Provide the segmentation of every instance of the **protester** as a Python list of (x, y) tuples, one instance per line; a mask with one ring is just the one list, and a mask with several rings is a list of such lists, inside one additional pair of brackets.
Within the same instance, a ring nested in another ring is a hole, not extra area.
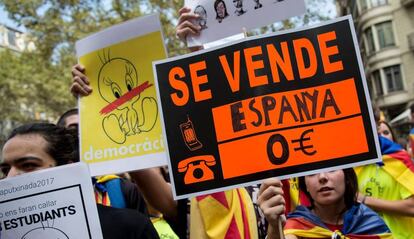
[(390, 125), (385, 121), (380, 121), (379, 124), (378, 129), (378, 133), (382, 136), (390, 140), (391, 141), (396, 142), (396, 138), (394, 133)]
[[(359, 192), (359, 200), (371, 208), (378, 212), (393, 233), (394, 238), (399, 239), (407, 239), (414, 238), (414, 232), (412, 225), (414, 225), (414, 183), (414, 166), (407, 152), (399, 145), (381, 136), (380, 135), (379, 140), (381, 148), (382, 158), (382, 163), (368, 165), (354, 168), (358, 176)], [(379, 110), (374, 107), (374, 115), (377, 122), (379, 122)]]
[[(8, 138), (2, 150), (2, 161), (0, 165), (1, 170), (7, 177), (11, 177), (26, 173), (79, 161), (77, 132), (73, 130), (46, 123), (35, 123), (33, 124), (27, 124), (14, 129)], [(98, 212), (103, 233), (104, 239), (117, 239), (121, 238), (125, 239), (152, 238), (159, 238), (148, 217), (134, 210), (106, 207), (98, 204)]]
[[(356, 175), (353, 169), (344, 169), (302, 177), (299, 180), (299, 188), (310, 198), (311, 207), (298, 206), (294, 212), (288, 215), (287, 220), (283, 216), (285, 209), (285, 201), (283, 197), (282, 182), (276, 178), (266, 179), (260, 188), (258, 200), (260, 207), (269, 223), (268, 238), (287, 238), (291, 239), (298, 238), (392, 238), (390, 231), (381, 218), (373, 211), (364, 205), (356, 201), (358, 188)], [(283, 233), (281, 231), (280, 223), (285, 223)]]
[(72, 108), (63, 113), (60, 117), (57, 122), (57, 126), (68, 128), (72, 128), (73, 127), (77, 129), (79, 124), (79, 120), (78, 109), (76, 108)]
[(414, 238), (412, 226), (414, 223), (414, 183), (414, 166), (407, 152), (399, 145), (381, 136), (379, 136), (383, 163), (377, 164), (372, 164), (356, 168), (360, 192), (359, 196), (359, 200), (379, 213), (393, 233), (394, 238), (399, 239), (405, 239)]

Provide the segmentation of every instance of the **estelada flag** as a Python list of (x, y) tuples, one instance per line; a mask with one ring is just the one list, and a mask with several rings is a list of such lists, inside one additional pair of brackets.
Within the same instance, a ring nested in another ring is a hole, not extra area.
[(411, 151), (411, 157), (414, 157), (414, 129), (411, 129), (410, 133), (409, 134), (409, 144)]
[(411, 182), (414, 182), (414, 165), (410, 158), (409, 154), (399, 145), (381, 136), (378, 138), (380, 139), (381, 151), (383, 155), (382, 159), (384, 164), (383, 169), (395, 179), (399, 183), (409, 190), (414, 195), (414, 184)]
[(191, 201), (191, 233), (190, 238), (210, 239), (253, 239), (258, 238), (257, 223), (252, 201), (245, 188), (234, 189), (195, 197)]
[(362, 204), (356, 204), (348, 210), (344, 215), (343, 221), (344, 221), (341, 231), (337, 230), (333, 231), (328, 228), (326, 224), (322, 222), (320, 218), (315, 215), (306, 207), (302, 206), (298, 206), (295, 212), (289, 214), (287, 222), (284, 228), (285, 235), (290, 234), (305, 238), (324, 238), (347, 239), (385, 239), (392, 238), (390, 231), (382, 219), (373, 211), (364, 205)]

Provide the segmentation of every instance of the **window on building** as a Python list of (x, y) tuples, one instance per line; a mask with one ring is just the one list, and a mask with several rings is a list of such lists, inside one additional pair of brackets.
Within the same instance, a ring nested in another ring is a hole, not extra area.
[(9, 45), (14, 46), (16, 46), (16, 36), (15, 32), (9, 30), (8, 33), (8, 41)]
[(374, 52), (375, 52), (375, 50), (374, 39), (372, 29), (370, 27), (365, 30), (365, 32), (366, 44), (368, 49), (368, 53), (370, 54)]
[(376, 95), (376, 96), (380, 96), (384, 94), (383, 92), (383, 88), (381, 79), (380, 72), (381, 71), (377, 70), (372, 73), (372, 78), (375, 91)]
[(403, 90), (403, 86), (402, 82), (401, 71), (400, 65), (393, 65), (395, 66), (385, 67), (384, 69), (384, 73), (388, 90), (388, 92)]
[(388, 4), (388, 1), (386, 0), (371, 0), (371, 7), (375, 7)]
[(380, 49), (391, 46), (394, 46), (395, 44), (393, 30), (391, 21), (387, 21), (387, 22), (380, 23), (375, 25), (375, 26), (377, 32), (379, 45)]
[(361, 12), (366, 10), (367, 8), (367, 0), (359, 0), (360, 10)]

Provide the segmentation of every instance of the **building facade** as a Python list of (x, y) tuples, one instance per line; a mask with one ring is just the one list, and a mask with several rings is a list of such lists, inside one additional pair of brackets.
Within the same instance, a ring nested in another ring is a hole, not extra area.
[(339, 16), (351, 14), (354, 20), (356, 30), (371, 98), (381, 109), (384, 113), (386, 119), (391, 120), (406, 110), (410, 104), (414, 103), (414, 0), (337, 0), (336, 3)]
[(0, 50), (6, 48), (17, 52), (21, 52), (25, 50), (31, 51), (35, 49), (35, 45), (34, 45), (33, 41), (31, 41), (28, 35), (16, 29), (0, 24)]

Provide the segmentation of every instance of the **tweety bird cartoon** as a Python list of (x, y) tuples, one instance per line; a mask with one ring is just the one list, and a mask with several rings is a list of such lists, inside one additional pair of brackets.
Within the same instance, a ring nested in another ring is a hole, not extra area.
[(103, 63), (98, 75), (98, 85), (99, 93), (103, 99), (108, 103), (100, 112), (104, 117), (102, 122), (102, 126), (105, 133), (112, 141), (118, 144), (123, 144), (129, 136), (151, 131), (155, 125), (158, 115), (157, 103), (155, 97), (140, 97), (142, 92), (152, 86), (148, 81), (139, 84), (138, 74), (136, 68), (128, 59), (120, 58), (109, 58), (109, 52), (106, 60), (105, 57)]

